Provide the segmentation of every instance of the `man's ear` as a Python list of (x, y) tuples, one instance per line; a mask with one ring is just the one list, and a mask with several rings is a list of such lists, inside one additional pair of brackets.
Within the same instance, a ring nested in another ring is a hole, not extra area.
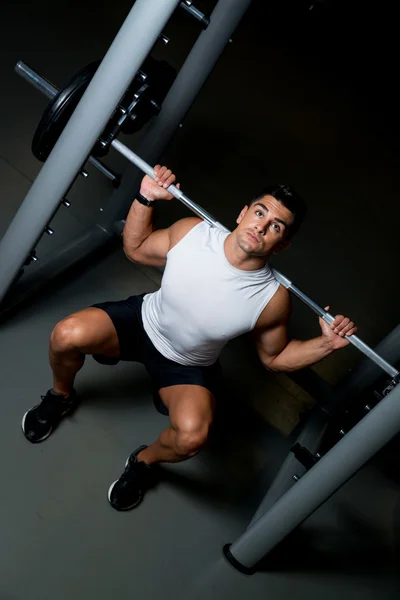
[(237, 224), (241, 224), (240, 223), (244, 217), (247, 212), (249, 207), (247, 206), (245, 206), (242, 210), (238, 217), (236, 221)]
[(284, 240), (276, 245), (276, 246), (273, 250), (273, 254), (278, 254), (289, 248), (291, 244), (290, 240)]

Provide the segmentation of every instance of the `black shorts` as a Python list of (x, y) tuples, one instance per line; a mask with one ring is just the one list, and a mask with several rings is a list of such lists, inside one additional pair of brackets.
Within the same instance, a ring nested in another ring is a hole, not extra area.
[[(117, 332), (120, 348), (120, 360), (140, 362), (144, 365), (151, 378), (155, 393), (162, 388), (182, 384), (198, 385), (207, 388), (216, 398), (220, 386), (221, 376), (221, 367), (219, 361), (210, 366), (188, 366), (182, 365), (163, 356), (154, 346), (144, 329), (141, 312), (144, 294), (137, 296), (132, 296), (122, 301), (106, 302), (92, 305), (93, 307), (102, 309), (109, 315)], [(101, 357), (94, 357), (101, 362)]]

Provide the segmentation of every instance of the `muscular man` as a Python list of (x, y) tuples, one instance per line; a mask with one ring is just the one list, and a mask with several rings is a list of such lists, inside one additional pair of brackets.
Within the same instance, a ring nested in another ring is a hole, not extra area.
[(306, 211), (304, 202), (290, 187), (281, 185), (264, 190), (240, 212), (235, 230), (231, 233), (212, 227), (197, 217), (183, 218), (164, 230), (153, 230), (154, 201), (173, 199), (167, 189), (176, 179), (169, 169), (157, 165), (155, 169), (156, 181), (145, 175), (139, 192), (131, 207), (123, 233), (125, 255), (134, 262), (165, 268), (161, 286), (158, 292), (130, 297), (123, 301), (98, 304), (69, 316), (58, 323), (51, 334), (49, 356), (54, 378), (53, 386), (37, 405), (23, 416), (22, 429), (29, 442), (41, 442), (49, 436), (62, 419), (76, 408), (78, 401), (73, 386), (76, 374), (83, 366), (86, 355), (92, 355), (100, 362), (116, 363), (120, 360), (141, 361), (148, 371), (162, 407), (169, 416), (170, 424), (151, 445), (138, 447), (128, 458), (122, 476), (111, 485), (108, 494), (109, 503), (117, 510), (127, 510), (139, 505), (153, 472), (152, 465), (163, 462), (179, 462), (194, 456), (206, 444), (214, 413), (219, 375), (219, 354), (229, 340), (252, 330), (261, 362), (268, 370), (290, 372), (316, 363), (349, 343), (345, 337), (357, 332), (353, 322), (339, 314), (331, 326), (320, 320), (321, 335), (308, 341), (288, 340), (287, 327), (290, 311), (289, 292), (277, 282), (267, 262), (270, 256), (285, 249), (304, 218)]

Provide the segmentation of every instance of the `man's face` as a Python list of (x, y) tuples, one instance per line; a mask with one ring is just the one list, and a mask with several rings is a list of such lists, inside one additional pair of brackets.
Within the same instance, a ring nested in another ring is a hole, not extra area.
[(287, 238), (288, 230), (294, 219), (293, 213), (272, 196), (267, 195), (256, 202), (249, 207), (245, 207), (240, 214), (237, 220), (238, 226), (235, 231), (237, 244), (246, 254), (254, 256), (265, 256), (282, 251), (289, 245)]

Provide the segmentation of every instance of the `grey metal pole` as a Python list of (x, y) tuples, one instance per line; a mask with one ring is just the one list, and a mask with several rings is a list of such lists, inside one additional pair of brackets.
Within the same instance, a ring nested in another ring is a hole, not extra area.
[(115, 107), (158, 38), (160, 33), (178, 4), (180, 0), (137, 0), (109, 49), (80, 102), (10, 225), (0, 244), (0, 302), (17, 275), (28, 254), (42, 234), (44, 229), (56, 211), (63, 197), (77, 173), (87, 159), (94, 144), (107, 123)]
[[(219, 0), (210, 17), (210, 24), (206, 30), (201, 33), (180, 70), (163, 103), (161, 112), (152, 122), (143, 141), (139, 146), (137, 152), (146, 161), (152, 165), (156, 164), (203, 86), (250, 4), (252, 0)], [(128, 167), (123, 177), (119, 190), (113, 193), (108, 204), (104, 208), (99, 225), (112, 232), (114, 222), (125, 218), (133, 199), (133, 195), (139, 187), (142, 174), (136, 167)]]
[[(326, 385), (327, 396), (324, 402), (320, 401), (320, 406), (314, 407), (297, 438), (293, 443), (299, 443), (313, 454), (317, 453), (320, 447), (326, 427), (331, 416), (338, 404), (342, 405), (349, 400), (351, 396), (359, 393), (382, 375), (382, 371), (377, 364), (365, 358), (336, 388), (330, 388)], [(303, 475), (306, 469), (296, 458), (293, 453), (289, 452), (278, 473), (260, 504), (248, 527), (253, 525), (283, 494), (295, 484), (294, 475)], [(397, 325), (373, 350), (378, 354), (395, 365), (400, 360), (400, 325)], [(323, 385), (318, 391), (322, 393)]]
[(230, 546), (225, 547), (225, 556), (235, 567), (244, 572), (251, 571), (260, 560), (308, 517), (350, 478), (400, 430), (400, 385), (397, 385), (392, 391), (324, 456), (279, 500), (264, 514), (237, 540)]
[[(278, 473), (272, 483), (248, 526), (248, 529), (280, 499), (295, 483), (295, 475), (302, 477), (307, 470), (298, 460), (292, 452), (289, 452)], [(319, 449), (327, 427), (329, 419), (328, 415), (316, 407), (314, 411), (310, 415), (301, 432), (297, 438), (296, 442), (307, 448), (313, 454), (317, 453)]]

